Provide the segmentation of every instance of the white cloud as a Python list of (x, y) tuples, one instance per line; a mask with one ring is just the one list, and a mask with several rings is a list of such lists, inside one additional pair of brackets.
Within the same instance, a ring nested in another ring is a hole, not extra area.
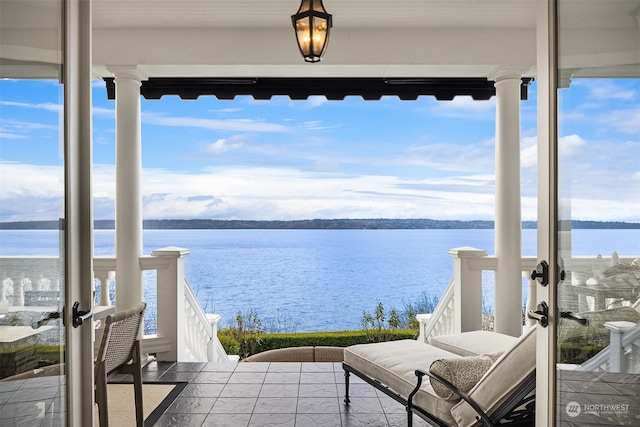
[(572, 81), (572, 85), (585, 86), (588, 88), (590, 97), (600, 100), (607, 100), (630, 101), (634, 100), (638, 96), (636, 89), (626, 87), (610, 79), (577, 79)]
[(10, 120), (0, 119), (0, 139), (10, 140), (21, 139), (27, 139), (30, 133), (36, 130), (48, 130), (57, 132), (59, 128), (55, 125), (45, 124), (37, 122), (31, 122), (16, 120)]
[(61, 166), (48, 166), (24, 164), (11, 162), (0, 162), (0, 221), (42, 220), (55, 220), (62, 215), (62, 205), (64, 193), (63, 178), (63, 170)]
[(229, 131), (276, 132), (287, 132), (291, 129), (283, 125), (246, 119), (227, 119), (223, 120), (215, 119), (207, 119), (188, 117), (174, 117), (153, 113), (142, 113), (142, 120), (143, 123), (161, 126), (184, 127), (191, 127)]
[(305, 107), (310, 108), (315, 108), (324, 104), (328, 102), (325, 96), (310, 96), (306, 101), (304, 104)]
[(322, 125), (322, 121), (318, 120), (314, 120), (316, 121), (307, 121), (300, 124), (299, 125), (300, 128), (307, 130), (321, 130), (330, 128), (330, 127)]
[(244, 144), (247, 139), (241, 135), (236, 135), (229, 138), (219, 139), (215, 142), (205, 147), (204, 151), (209, 153), (218, 154), (229, 151), (236, 150), (242, 148)]
[[(430, 217), (453, 218), (462, 214), (466, 218), (489, 217), (493, 215), (492, 194), (482, 189), (483, 184), (492, 181), (490, 176), (455, 177), (432, 180), (407, 180), (392, 176), (372, 175), (354, 176), (332, 173), (305, 172), (291, 169), (247, 168), (210, 168), (198, 173), (180, 173), (157, 169), (145, 169), (142, 174), (143, 212), (145, 218), (193, 218), (290, 219), (325, 217)], [(33, 207), (40, 205), (52, 206), (44, 202), (54, 194), (61, 198), (62, 185), (59, 179), (61, 168), (18, 164), (3, 164), (1, 206), (1, 220), (49, 219), (58, 217), (57, 208), (45, 215), (34, 215)], [(93, 178), (95, 218), (114, 218), (115, 175), (113, 166), (96, 165)], [(8, 200), (19, 210), (10, 212), (6, 210)], [(20, 179), (27, 174), (28, 180)], [(476, 190), (465, 190), (472, 187)]]
[(640, 109), (636, 108), (621, 110), (617, 110), (601, 115), (597, 118), (597, 122), (606, 126), (611, 127), (622, 133), (640, 136)]
[(488, 140), (464, 145), (441, 143), (437, 143), (420, 146), (410, 147), (405, 156), (394, 160), (400, 164), (418, 166), (426, 166), (440, 170), (449, 171), (482, 172), (494, 170), (495, 157), (494, 138)]
[[(362, 175), (338, 173), (338, 165), (346, 158), (316, 159), (315, 170), (257, 167), (211, 167), (193, 173), (183, 173), (161, 169), (144, 169), (142, 174), (143, 214), (145, 218), (299, 219), (303, 218), (386, 217), (394, 218), (429, 217), (444, 219), (492, 219), (495, 211), (494, 201), (493, 140), (486, 140), (467, 146), (441, 145), (418, 147), (402, 158), (368, 159), (391, 165), (425, 165), (425, 172), (430, 178), (404, 178), (389, 174), (368, 174)], [(570, 169), (561, 164), (561, 183), (573, 199), (572, 213), (575, 218), (605, 220), (640, 221), (640, 194), (637, 190), (640, 177), (636, 157), (628, 155), (640, 152), (640, 142), (634, 141), (619, 143), (586, 140), (578, 134), (561, 137), (561, 161), (570, 156)], [(0, 220), (57, 219), (62, 185), (60, 168), (4, 162), (0, 175)], [(522, 219), (529, 220), (536, 219), (536, 137), (524, 137), (521, 144), (523, 183)], [(114, 218), (115, 171), (112, 165), (95, 165), (93, 178), (95, 219)], [(245, 140), (238, 136), (218, 141), (209, 147), (213, 152), (242, 147)]]
[(98, 107), (94, 106), (92, 109), (92, 112), (94, 116), (96, 116), (115, 117), (115, 110), (114, 108), (110, 108)]
[(26, 131), (30, 131), (38, 129), (54, 130), (58, 130), (58, 126), (55, 125), (45, 124), (38, 122), (32, 122), (16, 120), (8, 120), (0, 119), (0, 124), (4, 129), (9, 128), (17, 130)]
[(495, 97), (485, 101), (477, 101), (468, 96), (459, 96), (450, 101), (445, 101), (435, 102), (430, 112), (443, 116), (452, 117), (457, 117), (469, 119), (495, 120), (495, 106), (496, 104)]
[(10, 101), (6, 101), (0, 100), (0, 105), (10, 107), (16, 107), (34, 109), (40, 109), (55, 112), (62, 112), (62, 104), (44, 103), (40, 103), (36, 104), (20, 102)]
[(233, 113), (242, 111), (245, 109), (238, 107), (234, 107), (236, 108), (225, 108), (209, 110), (210, 112), (217, 113)]
[(26, 136), (14, 134), (7, 132), (3, 132), (1, 129), (0, 132), (0, 139), (22, 139), (26, 138)]
[(584, 148), (586, 144), (585, 140), (578, 135), (572, 134), (573, 135), (564, 136), (559, 138), (559, 144), (560, 156), (568, 156), (573, 154)]
[(521, 138), (521, 168), (535, 168), (538, 163), (537, 154), (538, 156), (537, 143), (537, 136), (533, 137), (527, 137)]

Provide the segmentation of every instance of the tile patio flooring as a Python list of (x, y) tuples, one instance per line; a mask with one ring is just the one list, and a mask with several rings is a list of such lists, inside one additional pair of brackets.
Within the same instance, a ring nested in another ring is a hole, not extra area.
[[(350, 377), (351, 404), (347, 406), (342, 401), (344, 393), (344, 374), (340, 363), (244, 363), (234, 364), (152, 362), (143, 369), (144, 383), (181, 383), (181, 392), (174, 401), (164, 406), (166, 410), (156, 418), (154, 426), (204, 427), (221, 426), (239, 427), (256, 426), (344, 427), (353, 426), (406, 426), (406, 414), (404, 407), (354, 376)], [(592, 372), (560, 371), (561, 390), (558, 403), (558, 414), (572, 406), (581, 405), (582, 413), (573, 412), (571, 417), (563, 417), (562, 426), (621, 425), (638, 426), (640, 418), (640, 377), (636, 374), (623, 374)], [(65, 406), (59, 395), (64, 377), (43, 377), (24, 380), (0, 382), (0, 426), (57, 427), (61, 422), (60, 412)], [(414, 426), (419, 427), (428, 426), (426, 422), (414, 415)], [(129, 382), (131, 377), (117, 375), (112, 382)]]
[[(353, 375), (350, 376), (350, 405), (344, 405), (344, 374), (340, 363), (275, 362), (267, 363), (184, 363), (152, 362), (143, 368), (143, 383), (179, 383), (175, 390), (181, 393), (170, 403), (165, 402), (145, 421), (145, 426), (211, 427), (216, 426), (244, 427), (251, 426), (345, 427), (368, 426), (379, 427), (406, 426), (407, 418), (404, 407)], [(62, 375), (0, 382), (0, 427), (63, 427), (65, 406), (61, 393), (65, 379)], [(131, 382), (131, 376), (115, 375), (109, 382)], [(414, 415), (414, 426), (419, 427), (429, 425)]]
[[(343, 403), (344, 391), (344, 372), (340, 363), (275, 362), (267, 363), (232, 363), (228, 364), (194, 363), (163, 364), (154, 362), (145, 367), (143, 375), (144, 382), (189, 382), (181, 393), (154, 425), (159, 426), (203, 427), (224, 426), (236, 427), (251, 426), (321, 426), (325, 427), (370, 426), (406, 426), (407, 416), (404, 407), (354, 376), (350, 377), (351, 404), (347, 406)], [(429, 425), (415, 416), (413, 425), (420, 427)]]

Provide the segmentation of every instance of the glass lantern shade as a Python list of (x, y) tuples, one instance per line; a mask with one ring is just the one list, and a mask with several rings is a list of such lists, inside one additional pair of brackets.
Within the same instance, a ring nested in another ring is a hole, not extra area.
[(302, 55), (307, 62), (319, 62), (325, 53), (328, 45), (330, 29), (332, 26), (332, 15), (328, 14), (324, 8), (321, 0), (302, 0), (300, 7), (297, 13), (291, 16), (292, 22), (295, 30), (298, 46)]

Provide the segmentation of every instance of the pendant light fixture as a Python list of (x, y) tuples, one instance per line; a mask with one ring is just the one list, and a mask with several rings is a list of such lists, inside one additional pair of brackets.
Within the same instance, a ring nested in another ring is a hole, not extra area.
[(322, 0), (302, 0), (298, 12), (291, 17), (296, 36), (297, 42), (301, 53), (305, 61), (310, 62), (320, 62), (328, 47), (330, 29), (332, 26), (332, 15), (327, 13), (323, 5)]

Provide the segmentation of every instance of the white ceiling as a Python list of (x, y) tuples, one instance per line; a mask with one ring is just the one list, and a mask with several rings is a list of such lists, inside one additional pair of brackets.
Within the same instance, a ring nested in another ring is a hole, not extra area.
[[(462, 27), (471, 26), (479, 28), (496, 27), (510, 28), (535, 27), (535, 0), (324, 0), (326, 10), (334, 16), (334, 26), (343, 28), (410, 27)], [(301, 2), (296, 0), (94, 0), (94, 28), (154, 28), (158, 27), (175, 28), (290, 27), (290, 16), (296, 12)]]
[(290, 16), (296, 12), (300, 4), (299, 0), (93, 0), (95, 73), (102, 76), (109, 74), (109, 63), (120, 65), (136, 62), (149, 76), (261, 76), (265, 77), (308, 76), (484, 76), (492, 72), (500, 62), (517, 69), (519, 73), (531, 74), (535, 61), (535, 44), (536, 0), (325, 0), (325, 9), (334, 16), (329, 50), (321, 64), (304, 64), (297, 50)]
[[(290, 17), (299, 8), (300, 0), (93, 0), (93, 59), (95, 76), (111, 76), (112, 66), (134, 66), (147, 76), (270, 77), (358, 76), (411, 77), (483, 77), (504, 70), (528, 76), (535, 75), (536, 51), (536, 11), (538, 0), (325, 0), (324, 4), (334, 23), (327, 55), (320, 64), (305, 64), (297, 51)], [(580, 73), (590, 63), (605, 67), (640, 63), (639, 55), (640, 35), (634, 15), (640, 8), (640, 0), (563, 0), (560, 4), (561, 23), (567, 34), (562, 49), (571, 72)], [(10, 75), (19, 62), (26, 64), (48, 63), (60, 55), (60, 34), (55, 29), (59, 20), (58, 9), (54, 0), (0, 0), (0, 64), (2, 76)]]

